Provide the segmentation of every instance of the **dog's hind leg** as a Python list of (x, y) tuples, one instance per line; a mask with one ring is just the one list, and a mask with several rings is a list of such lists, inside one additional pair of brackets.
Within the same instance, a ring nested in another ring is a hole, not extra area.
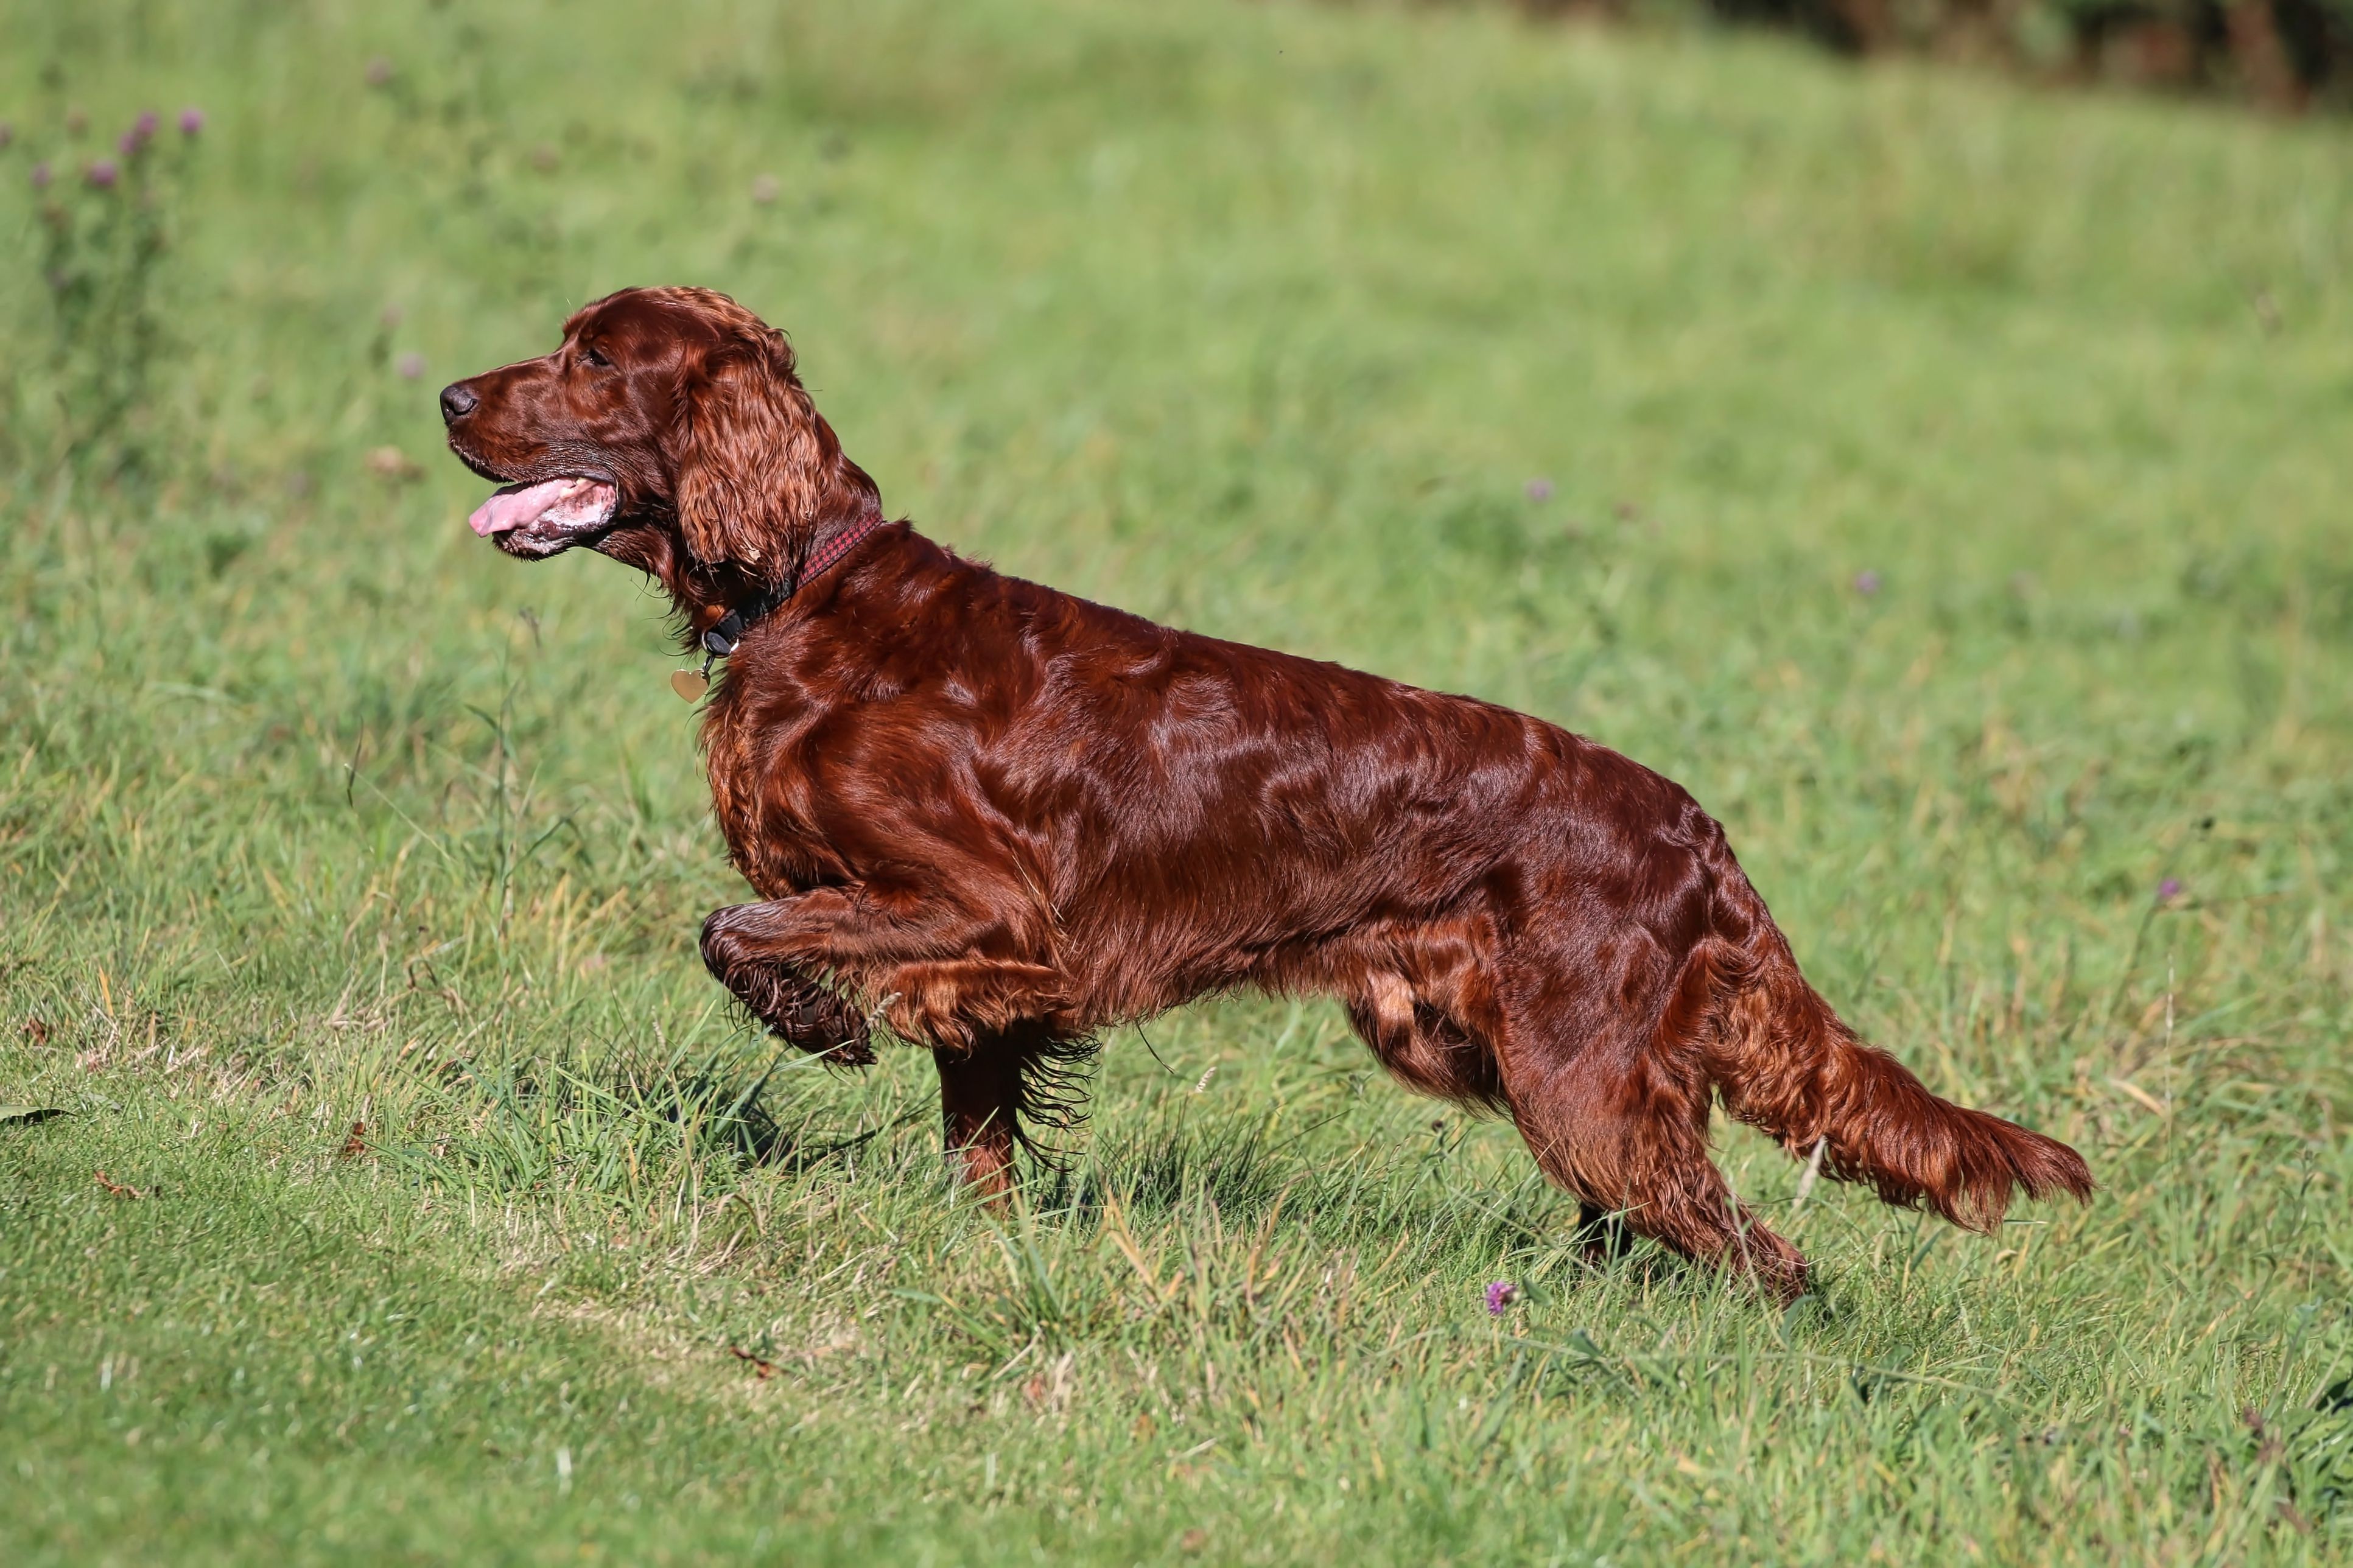
[(1648, 984), (1606, 987), (1553, 984), (1507, 1005), (1497, 1053), (1510, 1112), (1535, 1158), (1552, 1180), (1581, 1199), (1580, 1226), (1590, 1243), (1610, 1246), (1612, 1226), (1651, 1238), (1696, 1261), (1750, 1272), (1776, 1297), (1791, 1300), (1804, 1291), (1809, 1269), (1801, 1255), (1742, 1206), (1707, 1154), (1711, 1087), (1697, 1030), (1704, 1026), (1704, 997), (1690, 1007), (1679, 993), (1661, 999), (1660, 991), (1683, 988), (1654, 945), (1627, 956), (1627, 963), (1648, 972)]
[(1648, 1237), (1696, 1261), (1750, 1271), (1777, 1297), (1790, 1300), (1804, 1291), (1808, 1265), (1793, 1247), (1758, 1222), (1738, 1201), (1706, 1154), (1708, 1086), (1703, 1078), (1695, 1086), (1624, 1060), (1605, 1065), (1589, 1050), (1554, 1070), (1527, 1063), (1505, 1070), (1514, 1120), (1538, 1163), (1554, 1181), (1580, 1198), (1579, 1229), (1590, 1247), (1607, 1254), (1622, 1247), (1622, 1232)]
[[(1516, 1003), (1506, 999), (1502, 956), (1485, 922), (1447, 921), (1381, 938), (1341, 987), (1350, 1023), (1394, 1077), (1411, 1088), (1480, 1110), (1509, 1110), (1547, 1176), (1579, 1199), (1578, 1237), (1596, 1258), (1624, 1252), (1633, 1236), (1647, 1236), (1694, 1259), (1750, 1270), (1785, 1300), (1802, 1292), (1807, 1270), (1802, 1257), (1741, 1207), (1706, 1154), (1711, 1087), (1694, 1032), (1705, 1025), (1705, 1006), (1672, 1005), (1670, 974), (1657, 945), (1637, 937), (1620, 956), (1630, 978), (1609, 995), (1561, 983)], [(1585, 964), (1562, 959), (1551, 966), (1561, 974), (1581, 973)], [(1630, 1020), (1652, 1020), (1649, 1036)]]
[(1410, 1089), (1486, 1113), (1502, 1108), (1502, 1093), (1492, 1051), (1467, 1024), (1416, 994), (1401, 975), (1377, 971), (1345, 997), (1345, 1008), (1352, 1026), (1392, 1076)]
[(1460, 1104), (1477, 1112), (1501, 1112), (1505, 1101), (1490, 1038), (1498, 1022), (1492, 976), (1494, 942), (1492, 922), (1480, 915), (1384, 931), (1327, 956), (1351, 1026), (1394, 1078), (1415, 1090)]

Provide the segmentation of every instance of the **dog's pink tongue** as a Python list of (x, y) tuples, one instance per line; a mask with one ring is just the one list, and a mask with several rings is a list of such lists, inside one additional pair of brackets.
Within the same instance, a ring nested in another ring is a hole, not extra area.
[(579, 481), (568, 479), (556, 479), (533, 484), (503, 486), (470, 515), (469, 524), (477, 536), (485, 537), (519, 528), (537, 520), (562, 497), (567, 487)]

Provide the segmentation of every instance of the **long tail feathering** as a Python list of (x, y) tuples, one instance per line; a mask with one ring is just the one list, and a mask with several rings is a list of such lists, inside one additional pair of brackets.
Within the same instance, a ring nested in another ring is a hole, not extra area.
[(1840, 1180), (1869, 1184), (1884, 1201), (1903, 1206), (1924, 1204), (1957, 1225), (1982, 1233), (1999, 1227), (2018, 1191), (2037, 1199), (2063, 1193), (2087, 1201), (2096, 1185), (2084, 1161), (2066, 1145), (1998, 1117), (1940, 1099), (1889, 1054), (1862, 1043), (1802, 977), (1779, 932), (1759, 905), (1744, 946), (1718, 943), (1712, 1069), (1731, 1115), (1774, 1136), (1800, 1159), (1824, 1143), (1823, 1171)]

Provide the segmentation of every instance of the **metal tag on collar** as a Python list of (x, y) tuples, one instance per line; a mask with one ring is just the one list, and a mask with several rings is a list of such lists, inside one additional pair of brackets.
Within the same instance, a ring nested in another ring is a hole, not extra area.
[(711, 667), (714, 659), (729, 656), (738, 645), (744, 628), (744, 617), (739, 610), (731, 609), (717, 624), (704, 632), (699, 640), (707, 652), (700, 670), (681, 669), (674, 671), (670, 679), (671, 688), (682, 700), (692, 702), (702, 697), (709, 688)]
[(691, 702), (701, 698), (709, 689), (711, 666), (718, 654), (710, 651), (706, 656), (700, 669), (681, 669), (674, 671), (670, 679), (671, 688), (682, 700)]

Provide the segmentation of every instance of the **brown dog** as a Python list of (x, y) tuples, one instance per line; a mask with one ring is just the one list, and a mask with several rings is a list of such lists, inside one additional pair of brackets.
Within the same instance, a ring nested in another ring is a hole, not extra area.
[(761, 898), (710, 915), (702, 948), (712, 973), (774, 1032), (805, 1049), (864, 1062), (871, 1020), (934, 1051), (950, 1149), (968, 1182), (1002, 1194), (1024, 1124), (1097, 1030), (1234, 987), (1333, 994), (1386, 1068), (1410, 1087), (1514, 1119), (1544, 1170), (1586, 1205), (1694, 1258), (1748, 1268), (1784, 1297), (1803, 1289), (1805, 1260), (1741, 1206), (1707, 1157), (1710, 1098), (1831, 1173), (1978, 1229), (1999, 1223), (2014, 1193), (2090, 1194), (2090, 1172), (2063, 1143), (1936, 1097), (1890, 1057), (1860, 1042), (1809, 985), (1715, 824), (1678, 785), (1610, 751), (1531, 717), (1309, 660), (1171, 629), (989, 570), (882, 518), (877, 489), (810, 404), (785, 337), (722, 295), (671, 288), (618, 292), (575, 314), (556, 352), (453, 384), (441, 395), (450, 446), (475, 471), (506, 485), (472, 520), (511, 554), (537, 560), (583, 543), (659, 579), (695, 647), (727, 657), (702, 728), (716, 814), (733, 861)]

